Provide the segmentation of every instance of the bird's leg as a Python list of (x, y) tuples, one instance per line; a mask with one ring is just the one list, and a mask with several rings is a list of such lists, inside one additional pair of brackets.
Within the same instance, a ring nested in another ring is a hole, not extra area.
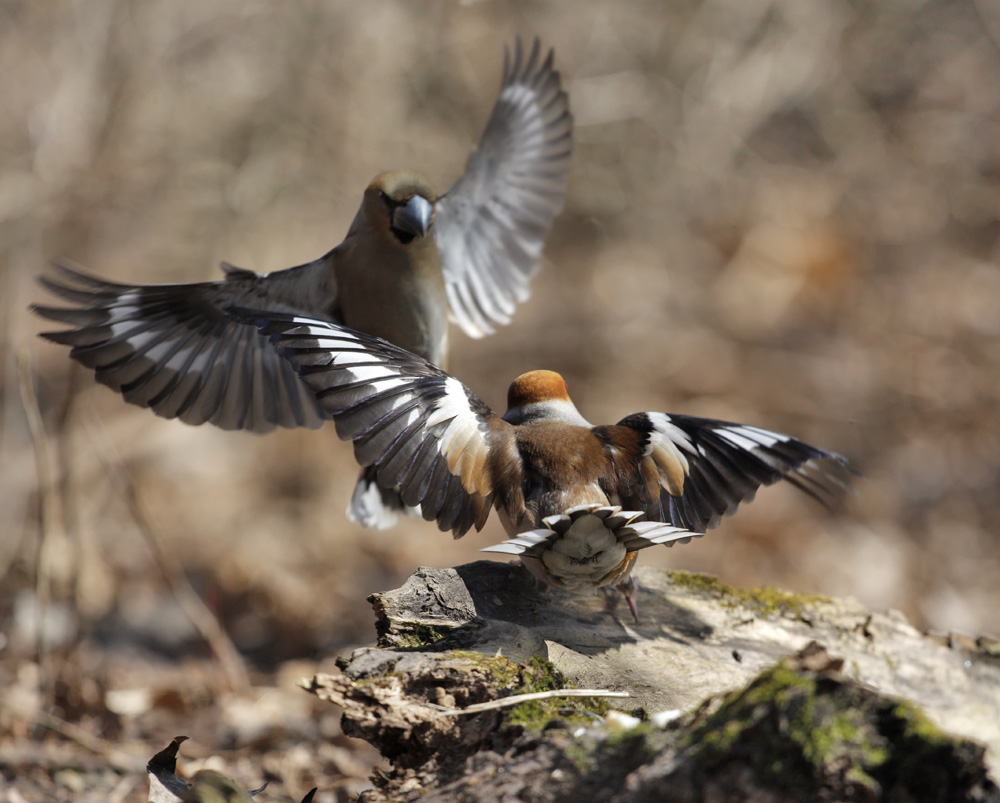
[(638, 611), (637, 602), (634, 595), (638, 588), (638, 584), (637, 579), (633, 576), (629, 576), (627, 579), (617, 583), (615, 587), (624, 595), (635, 624), (638, 625)]

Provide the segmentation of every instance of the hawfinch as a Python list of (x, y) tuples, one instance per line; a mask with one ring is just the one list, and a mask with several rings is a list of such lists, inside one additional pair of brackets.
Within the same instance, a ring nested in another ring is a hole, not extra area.
[(423, 517), (459, 538), (473, 526), (480, 530), (494, 506), (510, 539), (485, 551), (513, 553), (544, 583), (578, 593), (616, 582), (635, 611), (628, 579), (640, 548), (686, 541), (715, 526), (758, 489), (784, 478), (821, 501), (832, 502), (845, 488), (850, 471), (844, 458), (788, 436), (751, 426), (659, 412), (634, 413), (613, 425), (592, 425), (577, 410), (559, 373), (535, 370), (517, 377), (508, 390), (507, 411), (500, 417), (458, 380), (425, 360), (383, 340), (324, 321), (277, 314), (232, 309), (231, 314), (254, 320), (309, 388), (343, 440), (352, 440), (357, 462), (373, 469), (383, 487), (399, 488), (405, 504), (420, 507)]
[[(47, 289), (75, 305), (70, 309), (34, 305), (34, 312), (76, 328), (42, 336), (73, 348), (70, 356), (94, 370), (98, 381), (120, 392), (126, 401), (193, 425), (209, 423), (221, 428), (265, 432), (277, 427), (319, 427), (325, 416), (321, 406), (255, 327), (231, 320), (223, 311), (233, 305), (294, 313), (343, 324), (393, 342), (437, 365), (446, 363), (449, 318), (476, 339), (509, 322), (517, 304), (528, 298), (528, 282), (537, 270), (544, 239), (562, 205), (567, 183), (572, 137), (572, 119), (551, 51), (542, 59), (538, 40), (526, 56), (518, 39), (512, 57), (506, 48), (500, 93), (480, 141), (455, 185), (441, 196), (420, 173), (381, 173), (370, 183), (344, 241), (314, 262), (262, 275), (223, 263), (224, 280), (191, 284), (143, 285), (112, 283), (60, 265), (60, 278), (40, 280)], [(372, 472), (362, 473), (348, 515), (370, 527), (391, 525), (399, 496), (376, 485)]]

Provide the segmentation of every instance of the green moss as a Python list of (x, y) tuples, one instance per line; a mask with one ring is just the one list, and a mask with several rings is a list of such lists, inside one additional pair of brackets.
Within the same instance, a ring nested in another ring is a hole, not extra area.
[(520, 682), (521, 674), (520, 665), (502, 656), (488, 656), (478, 652), (466, 650), (448, 650), (443, 656), (454, 658), (470, 664), (482, 671), (500, 687), (505, 689), (514, 687)]
[(779, 664), (761, 675), (745, 689), (727, 696), (718, 710), (686, 735), (682, 744), (702, 761), (707, 768), (735, 759), (752, 762), (765, 779), (783, 789), (797, 788), (807, 779), (819, 780), (833, 767), (841, 766), (851, 772), (852, 783), (876, 791), (880, 786), (870, 773), (886, 761), (889, 754), (885, 740), (869, 720), (865, 710), (833, 698), (824, 687), (830, 682), (809, 673), (800, 673), (784, 664)]
[(946, 734), (933, 724), (930, 720), (921, 710), (911, 703), (904, 701), (894, 701), (889, 711), (890, 715), (902, 725), (902, 735), (904, 739), (922, 741), (931, 745), (952, 741), (951, 737)]
[(976, 767), (981, 767), (983, 748), (971, 741), (953, 738), (940, 730), (913, 704), (885, 697), (834, 672), (813, 672), (796, 669), (793, 664), (783, 662), (759, 675), (747, 688), (726, 696), (712, 713), (703, 716), (681, 739), (679, 747), (709, 775), (731, 761), (752, 766), (762, 780), (791, 795), (803, 795), (823, 784), (866, 790), (862, 798), (948, 800), (977, 783)]
[(531, 657), (525, 665), (520, 693), (527, 693), (547, 691), (570, 687), (574, 687), (548, 659), (537, 655)]
[(714, 597), (727, 607), (734, 608), (740, 607), (749, 609), (762, 616), (777, 615), (798, 620), (808, 619), (810, 610), (829, 602), (829, 598), (817, 595), (791, 593), (770, 587), (742, 589), (728, 585), (712, 575), (679, 571), (667, 572), (675, 585)]
[(447, 634), (427, 624), (414, 622), (408, 623), (397, 631), (387, 634), (384, 640), (387, 646), (404, 650), (419, 650), (435, 644), (443, 639)]
[[(555, 719), (577, 724), (593, 724), (595, 715), (604, 717), (611, 708), (604, 698), (554, 698), (523, 702), (506, 710), (506, 721), (511, 724), (518, 725), (532, 731), (541, 731)], [(511, 695), (524, 694), (570, 688), (576, 688), (554, 666), (550, 661), (539, 656), (534, 656), (523, 666), (517, 685), (510, 687)]]
[(882, 728), (892, 739), (896, 747), (892, 761), (883, 768), (881, 779), (888, 785), (899, 783), (916, 792), (927, 795), (926, 799), (946, 799), (948, 787), (961, 777), (983, 748), (971, 742), (954, 738), (934, 725), (919, 708), (909, 702), (886, 700), (880, 712)]
[[(465, 650), (450, 650), (441, 654), (446, 659), (451, 658), (482, 672), (498, 690), (498, 696), (511, 696), (576, 687), (563, 676), (550, 661), (539, 656), (533, 656), (524, 666), (502, 656), (488, 656), (478, 652)], [(604, 717), (611, 708), (604, 698), (578, 698), (554, 697), (548, 699), (528, 701), (502, 710), (507, 723), (520, 726), (536, 732), (542, 730), (554, 720), (560, 720), (571, 723), (594, 723), (594, 715)]]

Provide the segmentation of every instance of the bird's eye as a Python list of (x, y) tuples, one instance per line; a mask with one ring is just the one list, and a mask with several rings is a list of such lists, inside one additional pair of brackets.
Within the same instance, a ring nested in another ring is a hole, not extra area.
[(382, 190), (378, 190), (379, 198), (388, 206), (392, 206), (392, 199)]

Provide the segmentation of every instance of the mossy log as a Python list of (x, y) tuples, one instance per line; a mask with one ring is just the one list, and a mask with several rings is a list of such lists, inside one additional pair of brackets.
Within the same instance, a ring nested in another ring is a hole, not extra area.
[[(872, 614), (853, 601), (790, 594), (772, 589), (737, 590), (704, 575), (640, 571), (640, 623), (636, 625), (617, 595), (576, 596), (538, 590), (520, 566), (481, 562), (446, 570), (421, 568), (400, 589), (370, 598), (377, 615), (379, 647), (356, 651), (336, 675), (317, 675), (307, 688), (344, 708), (344, 731), (373, 743), (393, 764), (365, 801), (503, 801), (510, 800), (667, 801), (997, 801), (1000, 793), (990, 776), (1000, 752), (1000, 662), (995, 640), (929, 636), (918, 632), (898, 614)], [(629, 693), (630, 699), (551, 699), (480, 711), (487, 701), (569, 686)]]

